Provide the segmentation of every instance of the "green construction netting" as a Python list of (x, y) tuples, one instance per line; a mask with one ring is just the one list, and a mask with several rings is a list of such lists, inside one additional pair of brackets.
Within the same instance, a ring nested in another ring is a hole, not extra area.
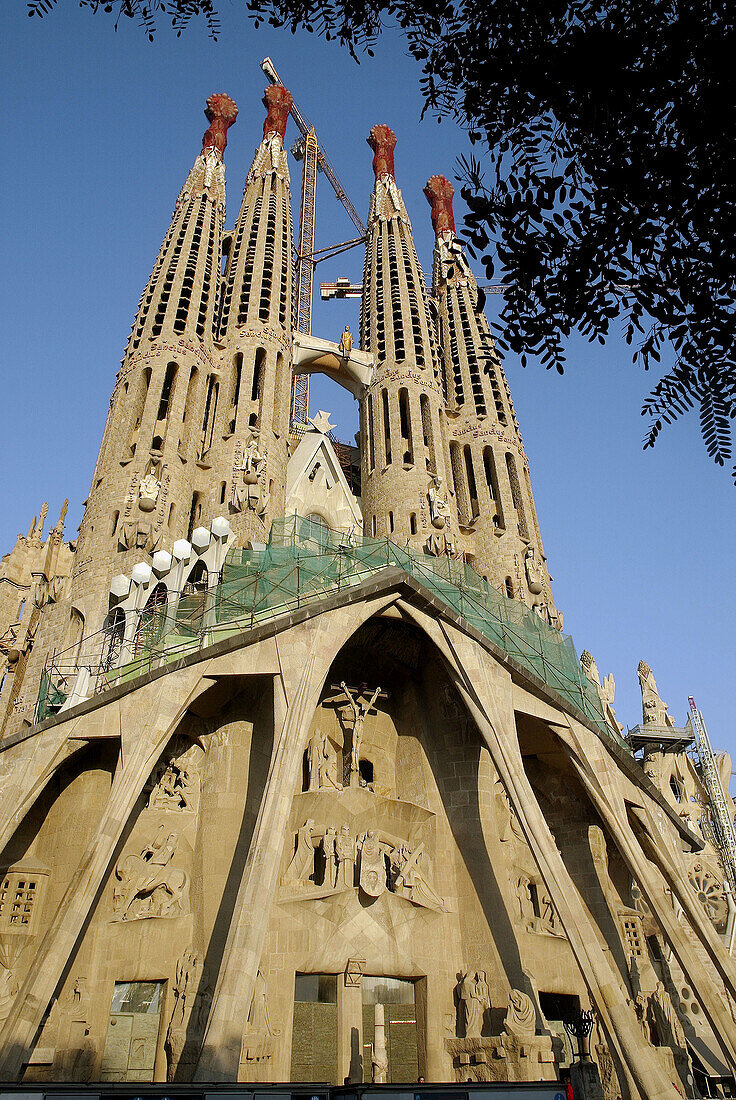
[(571, 638), (554, 629), (522, 602), (504, 597), (466, 563), (409, 552), (386, 539), (374, 539), (335, 532), (318, 522), (294, 515), (273, 522), (268, 543), (257, 549), (234, 549), (228, 553), (218, 585), (146, 611), (138, 627), (133, 660), (103, 676), (98, 691), (112, 682), (125, 682), (201, 647), (226, 638), (325, 595), (354, 586), (388, 567), (397, 567), (416, 579), (438, 599), (524, 668), (578, 708), (593, 723), (610, 737), (616, 737), (604, 715), (597, 689), (582, 672)]

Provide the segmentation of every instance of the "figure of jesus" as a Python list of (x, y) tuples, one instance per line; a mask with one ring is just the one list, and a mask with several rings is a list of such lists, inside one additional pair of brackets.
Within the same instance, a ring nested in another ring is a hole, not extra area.
[(359, 773), (360, 750), (362, 742), (365, 719), (381, 693), (382, 688), (378, 685), (368, 703), (360, 702), (360, 697), (367, 693), (364, 685), (354, 696), (343, 681), (340, 686), (347, 697), (353, 714), (351, 765), (351, 772)]

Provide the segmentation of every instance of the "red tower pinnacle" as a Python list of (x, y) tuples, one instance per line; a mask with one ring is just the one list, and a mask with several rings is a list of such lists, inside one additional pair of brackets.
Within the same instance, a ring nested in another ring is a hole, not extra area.
[(386, 125), (380, 124), (372, 127), (368, 137), (367, 142), (374, 152), (373, 167), (376, 179), (387, 175), (394, 178), (394, 155), (393, 151), (396, 145), (396, 134)]
[(290, 93), (283, 85), (268, 85), (265, 90), (262, 102), (267, 108), (267, 116), (264, 122), (263, 133), (264, 138), (273, 133), (278, 133), (283, 141), (285, 136), (287, 121), (293, 101)]
[(433, 175), (428, 181), (424, 189), (424, 193), (431, 207), (431, 220), (436, 237), (440, 237), (448, 233), (455, 234), (455, 224), (452, 204), (454, 189), (450, 182), (442, 175)]
[(217, 93), (210, 96), (206, 102), (205, 114), (210, 124), (208, 129), (203, 136), (202, 153), (210, 148), (214, 148), (222, 159), (227, 142), (227, 132), (229, 128), (236, 120), (238, 109), (236, 104), (227, 94)]

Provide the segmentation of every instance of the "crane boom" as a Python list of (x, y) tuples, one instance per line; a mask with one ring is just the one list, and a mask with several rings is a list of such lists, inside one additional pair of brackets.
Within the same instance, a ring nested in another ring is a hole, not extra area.
[[(317, 157), (317, 166), (324, 174), (330, 183), (337, 197), (345, 209), (359, 233), (363, 236), (368, 232), (364, 224), (341, 184), (324, 150), (318, 146)], [(310, 131), (314, 129), (309, 120), (305, 117), (296, 103), (292, 103), (290, 114), (304, 139), (306, 139)], [(271, 82), (280, 84), (281, 80), (270, 58), (266, 56), (261, 63), (261, 67), (264, 73)]]
[(724, 867), (732, 892), (736, 894), (736, 834), (733, 821), (729, 812), (723, 788), (710, 741), (702, 716), (696, 707), (694, 697), (688, 697), (691, 721), (696, 741), (697, 750), (701, 765), (704, 783), (709, 797), (715, 830), (722, 852)]

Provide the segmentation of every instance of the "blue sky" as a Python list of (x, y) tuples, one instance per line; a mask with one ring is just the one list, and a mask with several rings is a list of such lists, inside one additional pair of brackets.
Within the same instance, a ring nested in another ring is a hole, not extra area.
[[(216, 45), (196, 23), (178, 40), (162, 23), (153, 45), (130, 20), (115, 33), (112, 19), (80, 10), (69, 0), (41, 21), (27, 18), (25, 0), (5, 0), (0, 18), (0, 81), (3, 93), (4, 201), (0, 210), (3, 398), (0, 413), (4, 460), (0, 491), (0, 552), (6, 552), (47, 498), (54, 518), (65, 496), (70, 498), (67, 531), (72, 536), (81, 517), (115, 377), (141, 290), (146, 282), (178, 193), (206, 127), (203, 101), (214, 91), (227, 91), (241, 107), (226, 153), (230, 225), (236, 216), (245, 173), (261, 133), (264, 78), (258, 63), (268, 53), (318, 134), (358, 211), (366, 213), (373, 174), (366, 136), (373, 123), (386, 122), (397, 132), (396, 172), (413, 224), (420, 260), (430, 270), (432, 242), (429, 209), (420, 190), (431, 173), (454, 174), (456, 158), (470, 147), (458, 127), (420, 116), (419, 72), (397, 32), (386, 33), (373, 58), (356, 65), (345, 51), (312, 35), (253, 28), (237, 0), (219, 0), (224, 33)], [(602, 673), (615, 673), (618, 719), (633, 726), (642, 716), (635, 666), (645, 657), (678, 724), (685, 720), (688, 694), (695, 694), (715, 744), (736, 754), (732, 631), (736, 613), (734, 586), (724, 573), (734, 554), (736, 492), (727, 474), (706, 458), (694, 415), (667, 431), (653, 452), (642, 453), (640, 403), (655, 379), (632, 364), (630, 348), (614, 337), (603, 349), (573, 338), (564, 378), (509, 360), (506, 367), (530, 463), (539, 519), (557, 600), (578, 649), (590, 648)], [(317, 248), (354, 236), (352, 224), (322, 178), (318, 195)], [(358, 423), (352, 398), (324, 379), (313, 383), (311, 409), (331, 409), (340, 437), (351, 438)], [(316, 298), (313, 330), (335, 340), (347, 321), (356, 330), (358, 302), (322, 303)], [(362, 253), (358, 249), (319, 266), (317, 280), (362, 276)], [(299, 167), (292, 161), (292, 178), (298, 186)], [(489, 295), (489, 317), (498, 306)], [(291, 123), (287, 143), (298, 136)]]

